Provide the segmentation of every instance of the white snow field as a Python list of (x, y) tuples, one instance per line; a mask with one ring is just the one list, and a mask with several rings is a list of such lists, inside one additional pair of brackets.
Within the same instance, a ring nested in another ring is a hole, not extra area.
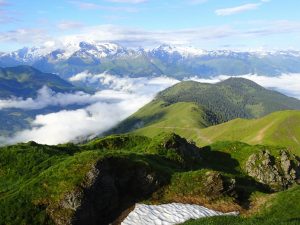
[(171, 203), (173, 204), (154, 205), (136, 204), (134, 209), (120, 225), (173, 225), (182, 223), (191, 219), (198, 219), (204, 217), (216, 216), (227, 215), (238, 215), (238, 212), (223, 213), (217, 211), (211, 210), (202, 206), (196, 205), (185, 204), (175, 203)]

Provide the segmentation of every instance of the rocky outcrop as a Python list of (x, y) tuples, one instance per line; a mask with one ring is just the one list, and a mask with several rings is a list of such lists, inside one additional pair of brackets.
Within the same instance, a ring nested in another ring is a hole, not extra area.
[(284, 150), (283, 149), (277, 157), (273, 156), (269, 151), (262, 151), (259, 153), (252, 154), (247, 160), (245, 169), (248, 175), (252, 177), (261, 183), (268, 185), (271, 189), (276, 191), (285, 189), (294, 183), (299, 182), (300, 176), (300, 161), (295, 155), (291, 154)]
[(211, 200), (216, 199), (224, 195), (227, 195), (233, 197), (237, 197), (236, 186), (236, 180), (232, 178), (230, 179), (222, 175), (218, 172), (212, 171), (208, 171), (210, 172), (206, 172), (203, 186), (204, 188), (203, 192), (207, 198)]
[(116, 158), (111, 157), (100, 161), (91, 168), (81, 185), (75, 190), (65, 195), (64, 199), (60, 202), (59, 207), (51, 211), (51, 216), (56, 225), (105, 225), (111, 223), (114, 219), (118, 217), (121, 212), (134, 204), (134, 203), (147, 197), (160, 187), (161, 183), (156, 173), (152, 171), (150, 167), (142, 163), (132, 161), (128, 159)]
[(185, 139), (174, 133), (173, 133), (163, 138), (165, 139), (160, 142), (160, 145), (158, 149), (158, 152), (154, 152), (161, 155), (165, 155), (167, 157), (182, 163), (184, 166), (188, 167), (193, 165), (193, 163), (196, 163), (202, 160), (201, 152), (198, 147), (197, 147), (192, 143), (189, 142)]

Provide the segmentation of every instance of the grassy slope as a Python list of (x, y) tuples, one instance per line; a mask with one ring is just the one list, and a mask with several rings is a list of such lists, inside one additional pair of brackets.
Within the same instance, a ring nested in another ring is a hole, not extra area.
[[(153, 152), (167, 136), (163, 136), (155, 139), (150, 139), (145, 137), (131, 136), (119, 136), (115, 137), (108, 137), (98, 140), (94, 140), (84, 145), (79, 146), (71, 145), (50, 146), (44, 145), (39, 145), (33, 142), (0, 148), (0, 224), (53, 224), (45, 209), (54, 210), (59, 206), (61, 201), (68, 192), (76, 190), (84, 180), (87, 173), (96, 162), (107, 157), (122, 158), (127, 159), (129, 164), (133, 162), (151, 165), (160, 176), (167, 177), (172, 173), (181, 169), (181, 165), (176, 161), (178, 157), (172, 153), (165, 157), (155, 153), (149, 154), (146, 151)], [(55, 212), (66, 218), (73, 211), (67, 210)], [(117, 169), (120, 166), (115, 165)]]
[(145, 135), (151, 137), (153, 137), (162, 132), (174, 132), (185, 137), (196, 139), (198, 137), (197, 132), (198, 129), (203, 128), (209, 126), (209, 122), (208, 122), (205, 114), (201, 107), (194, 103), (182, 102), (176, 103), (171, 105), (167, 105), (161, 101), (153, 101), (141, 109), (133, 115), (124, 121), (118, 128), (118, 132), (127, 132), (128, 127), (136, 128), (143, 127), (133, 132), (139, 133), (137, 134), (141, 135)]
[(143, 109), (135, 114), (136, 118), (143, 118), (143, 115), (148, 116), (152, 115), (152, 113), (164, 112), (163, 117), (151, 124), (142, 128), (132, 131), (136, 134), (152, 137), (161, 132), (174, 132), (190, 140), (194, 141), (200, 146), (204, 146), (212, 143), (216, 141), (241, 141), (250, 144), (256, 144), (277, 145), (290, 148), (295, 153), (300, 155), (300, 111), (296, 110), (295, 111), (291, 110), (276, 112), (268, 115), (259, 119), (253, 119), (249, 120), (245, 119), (237, 119), (217, 125), (205, 128), (205, 124), (207, 127), (207, 122), (203, 121), (203, 111), (196, 105), (192, 103), (177, 103), (166, 108), (162, 109), (158, 103), (153, 105), (150, 103), (151, 106), (155, 106), (151, 110), (147, 111)]
[(238, 78), (231, 78), (216, 84), (207, 84), (191, 81), (182, 82), (171, 87), (159, 93), (157, 98), (171, 104), (178, 102), (193, 102), (197, 103), (215, 114), (220, 122), (222, 122), (237, 118), (257, 118), (263, 116), (272, 112), (287, 109), (300, 109), (300, 101), (294, 98), (291, 98), (274, 91), (268, 90), (249, 80)]
[(266, 225), (272, 225), (276, 224), (281, 225), (296, 225), (300, 224), (300, 216), (299, 218), (300, 206), (299, 202), (300, 196), (300, 186), (296, 186), (290, 189), (283, 192), (277, 193), (272, 196), (262, 207), (260, 212), (253, 215), (249, 217), (231, 217), (233, 216), (205, 218), (198, 220), (186, 222), (184, 225), (220, 225), (218, 224), (227, 225), (251, 225), (255, 224)]
[[(201, 157), (200, 161), (190, 161), (192, 156), (181, 156), (166, 145), (178, 146), (178, 143), (187, 143), (178, 136), (171, 134), (165, 134), (151, 138), (130, 135), (112, 136), (94, 140), (84, 145), (75, 145), (71, 144), (54, 146), (39, 145), (35, 143), (20, 144), (8, 147), (0, 148), (0, 224), (53, 224), (48, 214), (49, 210), (57, 216), (67, 217), (73, 212), (65, 208), (62, 212), (59, 204), (66, 194), (75, 189), (82, 183), (87, 173), (97, 161), (110, 157), (126, 159), (129, 163), (142, 163), (150, 167), (165, 180), (167, 185), (153, 194), (151, 198), (147, 200), (153, 203), (180, 202), (200, 204), (223, 211), (238, 210), (242, 207), (236, 203), (235, 198), (218, 192), (207, 195), (212, 190), (205, 185), (210, 174), (221, 174), (225, 180), (236, 179), (236, 191), (243, 194), (239, 197), (239, 201), (246, 201), (258, 193), (267, 193), (265, 189), (247, 176), (243, 171), (245, 160), (253, 153), (267, 148), (275, 157), (281, 148), (258, 146), (252, 146), (238, 142), (219, 142), (202, 149), (198, 149)], [(290, 199), (290, 204), (294, 204), (299, 198), (298, 192), (288, 192)], [(187, 152), (192, 148), (188, 143), (188, 147), (180, 151)], [(293, 215), (289, 213), (284, 217), (292, 219)], [(119, 165), (113, 165), (120, 170), (126, 170), (126, 168), (119, 168)], [(275, 200), (272, 204), (278, 204)], [(291, 197), (295, 193), (295, 198)]]
[[(296, 154), (300, 155), (300, 111), (279, 111), (281, 112), (276, 112), (259, 119), (248, 120), (242, 119), (237, 119), (218, 125), (207, 128), (200, 131), (201, 135), (208, 138), (213, 141), (227, 140), (236, 141), (240, 141), (245, 142), (251, 144), (259, 144), (276, 145), (289, 147)], [(197, 142), (201, 145), (207, 144), (207, 142), (200, 142), (203, 140), (201, 139)]]

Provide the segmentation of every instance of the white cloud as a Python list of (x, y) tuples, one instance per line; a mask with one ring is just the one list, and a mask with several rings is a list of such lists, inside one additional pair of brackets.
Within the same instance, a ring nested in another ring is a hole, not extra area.
[[(68, 111), (64, 110), (56, 113), (52, 113), (45, 115), (38, 115), (32, 123), (32, 127), (33, 128), (16, 133), (13, 137), (8, 140), (9, 143), (24, 142), (31, 140), (33, 140), (39, 143), (48, 144), (53, 144), (64, 143), (85, 137), (98, 134), (107, 130), (115, 125), (120, 121), (125, 118), (151, 100), (151, 98), (146, 96), (141, 96), (131, 95), (122, 101), (115, 103), (98, 102), (82, 109)], [(114, 94), (113, 91), (110, 95)]]
[(61, 30), (66, 30), (75, 29), (82, 28), (83, 26), (83, 24), (79, 22), (71, 21), (64, 21), (60, 22), (58, 25), (57, 23), (57, 27)]
[(155, 77), (151, 78), (145, 77), (132, 78), (126, 77), (121, 77), (113, 75), (106, 73), (96, 74), (92, 74), (86, 71), (74, 76), (68, 79), (72, 82), (83, 82), (84, 84), (88, 84), (88, 86), (91, 86), (101, 89), (105, 88), (110, 90), (121, 91), (131, 93), (136, 93), (148, 95), (146, 94), (151, 93), (156, 93), (156, 92), (164, 89), (164, 88), (174, 84), (179, 81), (168, 77)]
[(215, 11), (216, 15), (221, 16), (226, 16), (235, 14), (240, 13), (245, 11), (254, 10), (258, 8), (262, 3), (248, 3), (250, 4), (246, 4), (234, 7), (228, 8), (218, 9)]
[(62, 93), (56, 93), (47, 87), (45, 86), (39, 90), (38, 90), (37, 94), (38, 94), (36, 99), (29, 98), (25, 99), (13, 97), (9, 99), (0, 99), (0, 109), (10, 108), (29, 109), (40, 109), (44, 108), (48, 106), (66, 106), (74, 104), (81, 105), (90, 104), (101, 100), (101, 95), (96, 94), (92, 95), (83, 92), (69, 93), (64, 94)]
[(52, 39), (48, 34), (48, 32), (46, 30), (42, 29), (33, 29), (29, 28), (27, 29), (24, 28), (20, 29), (12, 30), (5, 32), (0, 32), (0, 42), (10, 42), (27, 44), (32, 43), (39, 44), (43, 43)]
[[(89, 26), (82, 26), (75, 28), (75, 27), (81, 24), (69, 23), (58, 23), (55, 27), (63, 29), (72, 29), (72, 34), (65, 35), (54, 37), (45, 29), (20, 29), (0, 32), (0, 41), (3, 45), (6, 43), (16, 43), (24, 45), (42, 45), (50, 42), (54, 43), (57, 48), (67, 43), (85, 41), (114, 42), (129, 47), (153, 47), (161, 44), (184, 45), (188, 46), (192, 45), (196, 46), (205, 43), (206, 45), (214, 43), (217, 40), (233, 38), (237, 38), (237, 40), (249, 40), (249, 38), (255, 38), (266, 37), (272, 35), (282, 35), (294, 33), (296, 35), (300, 33), (300, 21), (278, 20), (276, 21), (260, 21), (255, 24), (243, 23), (239, 24), (240, 28), (226, 25), (222, 26), (196, 27), (187, 29), (167, 30), (153, 30), (149, 31), (141, 29), (111, 25)], [(240, 26), (244, 24), (246, 26)]]
[[(141, 107), (153, 99), (156, 93), (178, 82), (177, 80), (165, 77), (149, 78), (121, 78), (106, 74), (94, 75), (98, 78), (93, 81), (99, 82), (99, 86), (106, 86), (108, 89), (96, 92), (94, 95), (85, 94), (80, 92), (73, 94), (62, 94), (51, 92), (48, 88), (43, 88), (36, 99), (12, 99), (8, 101), (0, 103), (0, 107), (13, 107), (25, 109), (42, 108), (51, 105), (58, 105), (63, 106), (75, 103), (89, 105), (76, 110), (64, 110), (54, 113), (43, 115), (38, 115), (31, 124), (32, 128), (18, 132), (10, 138), (0, 138), (0, 144), (11, 144), (19, 142), (26, 142), (31, 140), (45, 144), (54, 144), (63, 143), (79, 139), (83, 137), (93, 136), (101, 133), (107, 130), (136, 111)], [(93, 76), (87, 73), (88, 78)]]

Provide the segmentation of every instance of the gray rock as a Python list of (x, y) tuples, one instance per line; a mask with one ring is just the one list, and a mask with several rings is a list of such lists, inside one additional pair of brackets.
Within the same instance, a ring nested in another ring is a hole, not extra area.
[(300, 173), (298, 172), (300, 168), (300, 164), (299, 159), (297, 159), (295, 155), (291, 154), (284, 150), (282, 150), (279, 157), (275, 157), (268, 151), (262, 151), (259, 153), (252, 154), (248, 159), (246, 163), (245, 169), (249, 176), (253, 177), (258, 181), (269, 186), (272, 189), (276, 191), (278, 190), (282, 190), (287, 188), (291, 185), (297, 182), (300, 177)]

